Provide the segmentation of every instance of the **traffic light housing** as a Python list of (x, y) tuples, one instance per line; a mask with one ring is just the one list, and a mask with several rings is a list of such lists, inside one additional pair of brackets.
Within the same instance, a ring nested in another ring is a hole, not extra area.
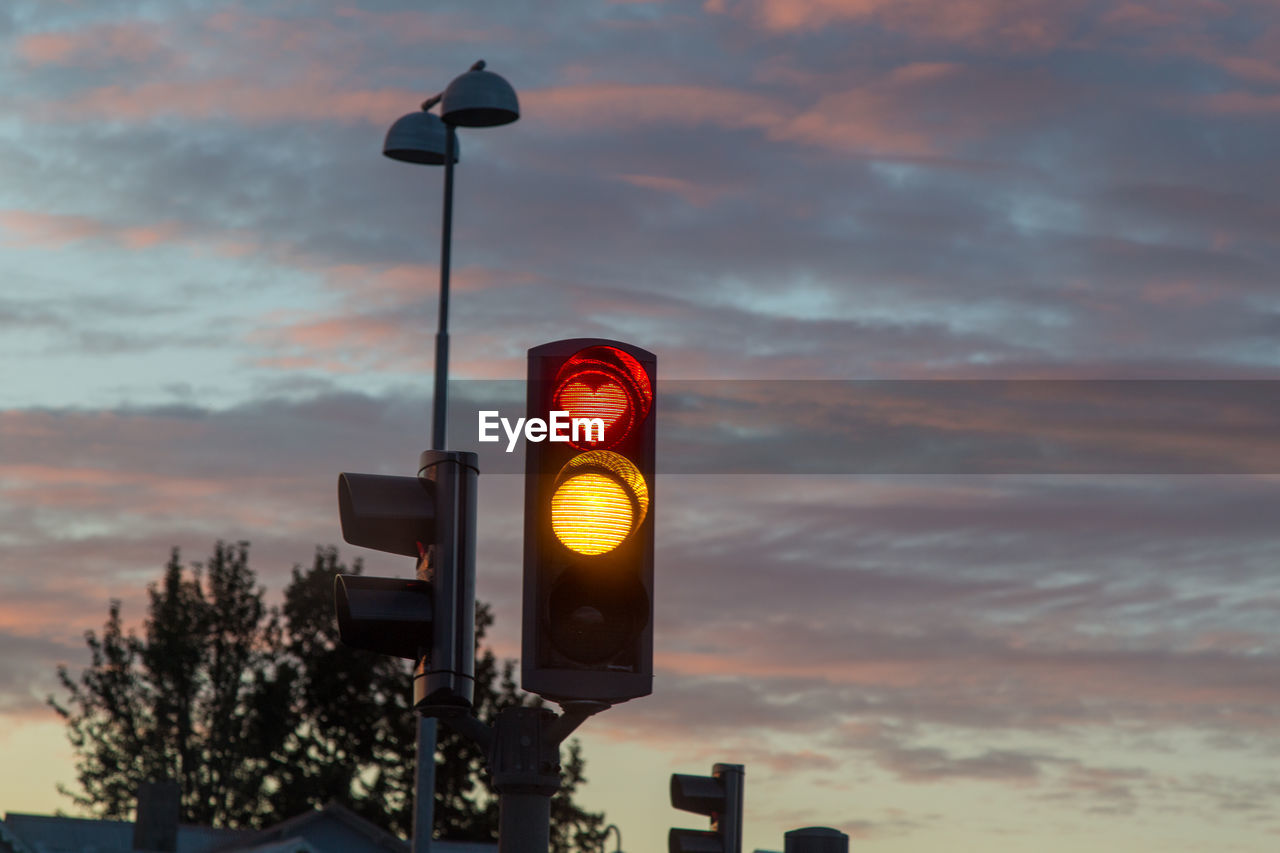
[(427, 451), (421, 454), (418, 477), (342, 473), (339, 478), (339, 508), (344, 540), (355, 545), (418, 558), (416, 579), (379, 578), (340, 574), (335, 581), (335, 606), (341, 642), (351, 647), (414, 660), (414, 705), (422, 712), (434, 707), (471, 707), (474, 699), (474, 571), (477, 458), (473, 452)]
[[(636, 346), (604, 339), (572, 339), (548, 343), (528, 350), (522, 688), (555, 701), (588, 700), (612, 704), (652, 693), (652, 634), (656, 356)], [(548, 425), (546, 430), (529, 429), (535, 419)]]
[(668, 845), (670, 853), (741, 853), (742, 839), (744, 765), (718, 763), (713, 766), (711, 776), (672, 774), (670, 782), (671, 805), (675, 808), (709, 816), (711, 823), (710, 831), (673, 828), (669, 831)]

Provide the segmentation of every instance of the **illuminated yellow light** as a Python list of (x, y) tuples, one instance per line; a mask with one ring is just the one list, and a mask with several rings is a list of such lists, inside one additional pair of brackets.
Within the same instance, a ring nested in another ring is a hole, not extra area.
[(551, 515), (552, 530), (565, 546), (578, 553), (590, 556), (606, 553), (621, 544), (644, 520), (648, 507), (648, 491), (642, 475), (629, 460), (619, 454), (606, 451), (589, 451), (573, 458), (560, 473), (557, 486), (552, 498)]

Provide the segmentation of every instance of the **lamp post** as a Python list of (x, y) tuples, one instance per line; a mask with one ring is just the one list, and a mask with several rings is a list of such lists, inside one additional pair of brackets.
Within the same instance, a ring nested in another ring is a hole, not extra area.
[[(441, 165), (445, 167), (443, 200), (438, 321), (435, 345), (435, 371), (433, 409), (432, 450), (445, 451), (449, 339), (448, 328), (453, 189), (453, 168), (458, 159), (456, 127), (490, 127), (511, 123), (519, 118), (518, 101), (514, 90), (504, 78), (485, 69), (485, 62), (481, 60), (450, 83), (443, 92), (424, 101), (419, 111), (401, 117), (388, 130), (382, 153), (392, 159), (422, 165)], [(433, 820), (436, 719), (418, 716), (412, 853), (429, 853)], [(420, 563), (418, 576), (424, 581), (427, 567)], [(429, 111), (439, 103), (440, 117)]]
[[(438, 323), (436, 349), (432, 450), (445, 450), (447, 399), (449, 279), (450, 274), (453, 184), (453, 168), (459, 157), (455, 127), (492, 127), (514, 122), (520, 115), (515, 91), (503, 77), (485, 69), (485, 61), (479, 60), (468, 71), (454, 79), (443, 92), (424, 101), (421, 111), (406, 115), (396, 121), (388, 131), (383, 150), (384, 156), (401, 161), (426, 165), (445, 165)], [(438, 104), (442, 114), (438, 117), (429, 111)]]

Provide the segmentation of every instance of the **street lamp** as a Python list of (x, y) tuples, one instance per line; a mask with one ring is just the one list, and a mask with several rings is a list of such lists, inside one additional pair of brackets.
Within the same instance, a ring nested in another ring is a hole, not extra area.
[[(432, 450), (444, 452), (446, 437), (449, 286), (452, 220), (453, 167), (459, 158), (455, 127), (493, 127), (513, 122), (519, 118), (518, 100), (512, 86), (501, 76), (486, 70), (484, 61), (480, 60), (450, 83), (443, 92), (424, 101), (420, 111), (401, 117), (389, 128), (382, 153), (392, 159), (416, 164), (445, 166), (438, 322), (436, 341)], [(429, 853), (433, 816), (436, 719), (418, 716), (415, 779), (415, 805), (412, 846), (413, 853)], [(424, 580), (425, 565), (419, 564), (419, 579)], [(441, 112), (439, 117), (429, 111), (438, 104)], [(458, 614), (470, 625), (472, 614)]]
[(605, 829), (601, 837), (601, 853), (605, 853), (605, 846), (610, 830), (616, 834), (616, 844), (615, 853), (622, 853), (621, 842), (621, 836), (620, 829), (614, 824), (609, 824)]
[[(468, 71), (454, 79), (443, 92), (424, 101), (421, 110), (398, 119), (388, 131), (383, 150), (384, 156), (401, 161), (425, 165), (445, 165), (440, 276), (440, 297), (436, 350), (432, 450), (445, 450), (448, 360), (448, 323), (452, 217), (453, 167), (459, 158), (455, 127), (493, 127), (513, 122), (519, 118), (518, 100), (512, 86), (498, 74), (485, 70), (485, 61), (479, 60)], [(429, 111), (438, 104), (442, 114), (438, 117)]]

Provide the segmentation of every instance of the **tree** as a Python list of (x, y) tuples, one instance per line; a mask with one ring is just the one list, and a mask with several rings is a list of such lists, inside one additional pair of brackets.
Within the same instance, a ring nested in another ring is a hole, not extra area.
[[(137, 785), (146, 779), (172, 778), (181, 784), (183, 821), (228, 827), (269, 825), (334, 799), (394, 833), (407, 836), (411, 827), (416, 718), (410, 706), (410, 677), (406, 661), (349, 649), (339, 643), (332, 613), (334, 575), (361, 572), (360, 562), (342, 566), (335, 548), (318, 548), (310, 568), (295, 567), (280, 610), (266, 608), (247, 561), (247, 543), (218, 543), (206, 568), (185, 576), (175, 548), (160, 583), (149, 587), (149, 608), (142, 638), (122, 629), (119, 601), (112, 601), (102, 635), (86, 632), (92, 662), (76, 681), (60, 666), (59, 679), (70, 695), (65, 703), (48, 700), (67, 723), (69, 738), (78, 755), (80, 794), (60, 788), (79, 806), (100, 817), (127, 818), (133, 810)], [(478, 747), (442, 726), (436, 768), (435, 835), (450, 840), (494, 840), (498, 825), (497, 803)], [(572, 801), (585, 769), (579, 742), (572, 741), (564, 767), (564, 786), (552, 801), (553, 851), (599, 850), (605, 816), (583, 810)], [(538, 701), (519, 692), (512, 661), (500, 662), (481, 642), (494, 617), (486, 605), (477, 601), (476, 711), (488, 723), (505, 707)]]
[(266, 612), (247, 562), (247, 543), (218, 543), (206, 567), (195, 566), (194, 578), (184, 578), (178, 550), (173, 551), (161, 583), (148, 587), (149, 611), (142, 638), (122, 630), (120, 601), (112, 601), (101, 638), (91, 631), (85, 633), (92, 663), (76, 682), (61, 665), (57, 676), (70, 695), (65, 705), (50, 697), (50, 704), (67, 723), (69, 739), (78, 754), (77, 773), (82, 793), (59, 789), (80, 806), (103, 818), (123, 818), (131, 814), (139, 781), (169, 778), (180, 784), (182, 817), (185, 821), (232, 827), (257, 825), (260, 817), (267, 757), (279, 746), (270, 740), (269, 707), (262, 699), (272, 680), (269, 651), (278, 634), (276, 623)]
[[(410, 706), (409, 666), (388, 656), (353, 650), (340, 644), (331, 611), (335, 575), (362, 571), (358, 560), (349, 569), (339, 563), (335, 548), (319, 548), (309, 571), (296, 567), (285, 596), (286, 658), (296, 670), (292, 703), (297, 715), (282, 757), (282, 775), (295, 790), (277, 816), (282, 819), (326, 798), (320, 791), (348, 790), (348, 796), (338, 797), (360, 815), (407, 837), (412, 827), (412, 779), (415, 756), (416, 718)], [(490, 786), (483, 753), (474, 743), (441, 725), (436, 756), (434, 831), (438, 838), (460, 841), (491, 841), (497, 839), (498, 819), (497, 799)], [(599, 851), (603, 836), (604, 814), (587, 812), (572, 800), (578, 786), (585, 781), (580, 742), (574, 740), (568, 746), (562, 787), (552, 800), (552, 851)], [(477, 601), (475, 710), (480, 719), (491, 724), (502, 709), (521, 704), (540, 704), (540, 700), (522, 693), (515, 679), (515, 660), (500, 661), (482, 642), (494, 620), (490, 607)]]
[(552, 798), (550, 811), (551, 817), (550, 848), (557, 853), (567, 853), (571, 851), (598, 851), (603, 849), (606, 823), (604, 813), (585, 812), (573, 799), (579, 785), (586, 782), (585, 765), (580, 742), (574, 738), (568, 745), (568, 760), (563, 764), (561, 788)]

